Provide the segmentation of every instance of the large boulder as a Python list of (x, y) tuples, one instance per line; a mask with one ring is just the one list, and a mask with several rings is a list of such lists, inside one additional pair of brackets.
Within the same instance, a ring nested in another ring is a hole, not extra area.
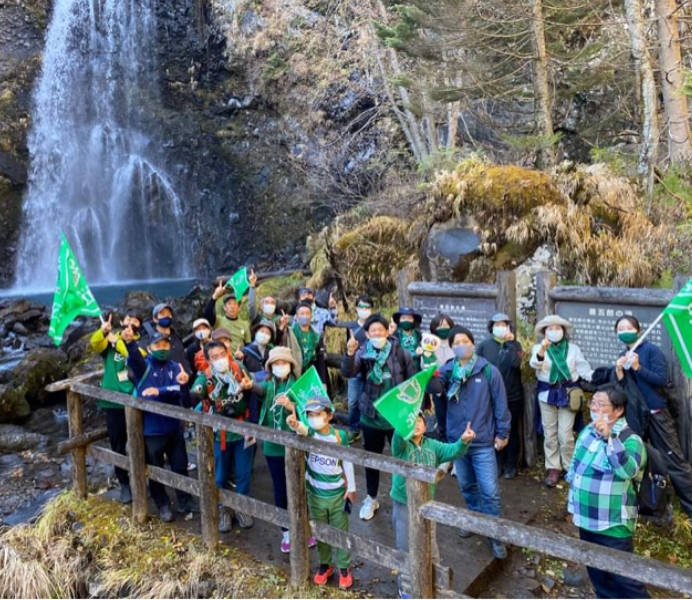
[(472, 261), (480, 256), (481, 236), (472, 225), (459, 221), (450, 221), (443, 223), (439, 223), (432, 226), (420, 249), (419, 261), (420, 271), (426, 281), (463, 281), (468, 277)]
[(10, 384), (2, 384), (0, 387), (0, 423), (5, 423), (19, 421), (26, 419), (31, 413), (31, 408), (22, 391), (15, 388)]

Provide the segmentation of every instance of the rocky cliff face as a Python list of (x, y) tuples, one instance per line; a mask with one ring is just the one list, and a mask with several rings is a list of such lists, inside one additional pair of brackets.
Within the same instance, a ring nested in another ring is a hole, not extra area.
[[(328, 14), (323, 6), (292, 0), (252, 3), (200, 0), (159, 0), (156, 5), (159, 26), (160, 102), (142, 106), (142, 113), (156, 123), (161, 134), (158, 140), (185, 205), (186, 221), (194, 236), (193, 259), (198, 275), (228, 269), (243, 262), (297, 265), (307, 235), (344, 203), (354, 203), (372, 188), (378, 170), (374, 166), (389, 149), (396, 147), (398, 133), (387, 111), (380, 111), (381, 86), (364, 51), (366, 43), (348, 23), (356, 13)], [(0, 288), (12, 285), (23, 195), (28, 177), (27, 133), (31, 124), (32, 87), (38, 74), (45, 30), (50, 17), (50, 3), (33, 0), (0, 0), (0, 177), (0, 226), (5, 234), (0, 237)]]

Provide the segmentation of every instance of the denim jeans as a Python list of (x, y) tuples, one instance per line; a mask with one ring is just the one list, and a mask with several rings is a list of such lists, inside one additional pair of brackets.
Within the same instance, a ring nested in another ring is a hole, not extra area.
[(501, 517), (501, 511), (500, 490), (497, 463), (494, 446), (475, 447), (471, 445), (466, 454), (455, 461), (456, 471), (460, 489), (468, 509), (492, 516)]
[(215, 475), (217, 487), (221, 489), (226, 488), (230, 473), (231, 462), (233, 463), (234, 469), (236, 489), (236, 493), (247, 496), (250, 494), (250, 485), (254, 452), (253, 446), (247, 449), (244, 448), (245, 439), (242, 439), (226, 443), (226, 450), (221, 450), (221, 441), (215, 441), (214, 445), (215, 467)]
[(356, 431), (360, 429), (360, 413), (359, 404), (360, 398), (363, 392), (364, 383), (360, 377), (356, 377), (348, 379), (347, 395), (348, 399), (349, 425), (349, 429), (352, 431)]

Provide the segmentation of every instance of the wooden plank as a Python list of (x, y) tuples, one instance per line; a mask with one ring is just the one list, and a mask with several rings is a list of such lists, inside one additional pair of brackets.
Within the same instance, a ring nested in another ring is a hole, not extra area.
[(196, 425), (197, 439), (197, 466), (200, 488), (200, 506), (202, 535), (206, 546), (209, 550), (215, 550), (219, 541), (218, 523), (219, 513), (218, 505), (219, 499), (218, 490), (215, 479), (214, 442), (214, 431), (208, 426)]
[(285, 527), (289, 520), (288, 511), (274, 506), (247, 496), (243, 496), (228, 490), (219, 490), (219, 497), (221, 504), (234, 510), (251, 515), (253, 517), (271, 523), (280, 527)]
[(538, 322), (547, 316), (554, 314), (555, 308), (555, 304), (551, 292), (557, 283), (557, 276), (554, 272), (547, 270), (540, 270), (536, 275), (536, 318)]
[(524, 461), (528, 467), (532, 467), (537, 463), (539, 444), (536, 429), (536, 405), (535, 403), (536, 383), (533, 381), (523, 383), (524, 395), (525, 399), (524, 404), (523, 435), (524, 447)]
[[(88, 494), (86, 464), (86, 450), (84, 446), (77, 446), (72, 449), (72, 471), (73, 489), (78, 498), (82, 499), (86, 499)], [(67, 402), (69, 433), (71, 438), (76, 438), (84, 433), (83, 424), (82, 399), (79, 394), (73, 391), (68, 391), (67, 396)]]
[(307, 500), (305, 482), (305, 453), (296, 448), (286, 448), (285, 466), (288, 503), (289, 528), (291, 545), (290, 562), (291, 586), (295, 588), (301, 588), (309, 583), (310, 571), (310, 561), (308, 543), (309, 532)]
[(106, 428), (99, 428), (99, 429), (72, 437), (65, 441), (59, 443), (57, 449), (59, 454), (65, 454), (80, 446), (86, 446), (109, 436)]
[(668, 305), (674, 296), (673, 290), (644, 288), (640, 289), (628, 288), (617, 288), (574, 286), (556, 286), (550, 292), (550, 298), (555, 301), (581, 302), (585, 303), (624, 304), (638, 306), (658, 306), (662, 308)]
[[(273, 442), (302, 451), (334, 456), (336, 452), (332, 443), (305, 437), (213, 414), (203, 413), (158, 402), (141, 399), (77, 382), (72, 388), (82, 395), (109, 401), (148, 412), (229, 431), (243, 435), (253, 436), (260, 440)], [(339, 446), (338, 457), (358, 465), (431, 483), (436, 483), (444, 477), (444, 472), (435, 468), (417, 465), (391, 457), (377, 454), (354, 448)]]
[(195, 496), (200, 496), (200, 482), (195, 479), (181, 475), (165, 469), (148, 465), (147, 468), (148, 474), (148, 478), (163, 484), (171, 488), (181, 490)]
[(52, 393), (69, 390), (74, 383), (90, 381), (102, 377), (104, 371), (101, 369), (67, 379), (62, 380), (48, 384), (45, 388), (47, 392)]
[(427, 282), (411, 282), (408, 287), (408, 291), (411, 296), (439, 296), (452, 297), (475, 298), (495, 299), (498, 293), (497, 285), (493, 284), (465, 283), (449, 283)]
[(496, 304), (497, 311), (507, 314), (515, 324), (517, 317), (516, 286), (516, 275), (514, 271), (498, 271), (496, 278), (497, 291)]
[(95, 445), (91, 445), (87, 447), (87, 454), (92, 457), (105, 463), (110, 464), (125, 470), (129, 471), (130, 465), (128, 457), (117, 453), (107, 448)]
[(409, 518), (409, 558), (408, 563), (409, 567), (411, 587), (410, 594), (412, 598), (434, 598), (434, 584), (432, 563), (432, 529), (430, 521), (422, 517), (420, 510), (423, 505), (430, 500), (430, 485), (424, 482), (408, 479), (406, 484)]
[(128, 444), (128, 455), (130, 466), (129, 470), (131, 491), (133, 500), (132, 504), (133, 518), (137, 523), (144, 523), (149, 518), (148, 507), (146, 472), (146, 454), (143, 430), (143, 413), (135, 407), (126, 406), (125, 410)]
[(420, 510), (421, 515), (436, 522), (456, 528), (462, 528), (478, 534), (500, 540), (505, 543), (528, 549), (558, 558), (601, 569), (606, 568), (610, 572), (629, 577), (634, 577), (643, 583), (686, 594), (692, 594), (692, 570), (682, 569), (653, 559), (641, 557), (633, 554), (607, 548), (546, 530), (520, 524), (504, 519), (493, 517), (432, 501), (426, 504)]

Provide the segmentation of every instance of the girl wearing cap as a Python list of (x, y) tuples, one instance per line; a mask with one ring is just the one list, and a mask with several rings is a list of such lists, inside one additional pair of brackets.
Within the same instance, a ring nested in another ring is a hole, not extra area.
[[(390, 334), (394, 334), (397, 338), (401, 347), (408, 352), (413, 357), (417, 357), (420, 353), (419, 351), (422, 337), (420, 329), (422, 321), (422, 316), (409, 307), (402, 307), (398, 312), (394, 313), (390, 330)], [(414, 365), (419, 371), (419, 360), (414, 359)]]
[[(266, 368), (268, 372), (266, 380), (260, 383), (254, 382), (253, 391), (263, 400), (259, 420), (259, 424), (270, 428), (288, 432), (292, 431), (287, 422), (287, 417), (295, 410), (295, 406), (285, 394), (300, 376), (299, 367), (289, 348), (278, 346), (270, 351), (266, 364)], [(263, 452), (271, 475), (274, 494), (275, 505), (279, 508), (288, 509), (285, 469), (285, 446), (273, 442), (263, 441)], [(288, 529), (282, 528), (281, 553), (290, 553), (290, 538)], [(317, 544), (313, 537), (309, 537), (309, 544), (311, 548)]]
[(557, 315), (551, 315), (540, 321), (535, 328), (535, 333), (542, 341), (533, 347), (530, 365), (536, 371), (537, 381), (537, 395), (544, 435), (544, 449), (547, 474), (545, 485), (549, 487), (556, 487), (562, 471), (568, 472), (574, 451), (574, 429), (576, 414), (569, 406), (569, 393), (571, 389), (579, 387), (577, 382), (581, 379), (591, 381), (593, 370), (578, 346), (568, 340), (573, 332), (573, 324)]

